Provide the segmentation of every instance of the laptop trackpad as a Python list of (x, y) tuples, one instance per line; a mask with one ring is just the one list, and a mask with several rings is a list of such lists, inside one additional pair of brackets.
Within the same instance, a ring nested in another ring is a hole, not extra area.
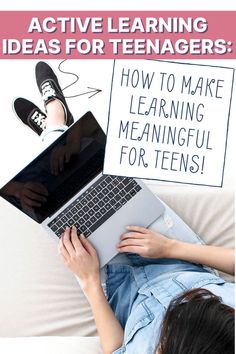
[(123, 233), (127, 232), (126, 226), (130, 225), (134, 225), (146, 227), (148, 226), (162, 214), (164, 210), (164, 206), (162, 204), (157, 198), (152, 195), (151, 202), (147, 203), (146, 198), (146, 193), (140, 193), (133, 198), (130, 202), (125, 205), (119, 210), (109, 219), (90, 236), (89, 239), (92, 243), (96, 249), (99, 255), (100, 261), (100, 266), (102, 267), (112, 258), (118, 253), (116, 247), (119, 243), (120, 237)]

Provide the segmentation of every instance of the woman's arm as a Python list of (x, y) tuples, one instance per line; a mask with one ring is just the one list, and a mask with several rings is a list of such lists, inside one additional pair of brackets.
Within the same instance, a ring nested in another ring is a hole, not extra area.
[(116, 318), (105, 296), (101, 285), (95, 287), (92, 283), (86, 286), (86, 290), (84, 287), (84, 292), (90, 304), (93, 314), (98, 332), (103, 350), (104, 354), (110, 354), (122, 346), (124, 335), (123, 330), (119, 322)]
[(78, 238), (76, 229), (74, 226), (71, 230), (67, 226), (65, 233), (61, 238), (59, 243), (58, 250), (64, 263), (75, 275), (79, 277), (81, 286), (91, 306), (103, 350), (105, 354), (110, 354), (121, 346), (123, 342), (123, 330), (119, 322), (116, 318), (105, 296), (100, 282), (99, 261), (96, 251), (88, 240), (82, 235)]
[(134, 226), (130, 226), (126, 234), (122, 235), (120, 244), (118, 246), (118, 252), (128, 252), (137, 253), (141, 256), (151, 258), (172, 258), (179, 259), (216, 268), (216, 269), (233, 275), (234, 273), (235, 260), (234, 255), (234, 249), (230, 249), (219, 247), (195, 244), (192, 244), (170, 239), (158, 233), (145, 228)]
[(185, 260), (194, 263), (202, 264), (207, 266), (212, 267), (218, 270), (229, 274), (234, 275), (235, 252), (234, 249), (230, 249), (221, 247), (212, 246), (195, 244), (190, 244), (179, 241), (174, 240), (171, 248), (170, 246), (169, 258), (173, 258)]

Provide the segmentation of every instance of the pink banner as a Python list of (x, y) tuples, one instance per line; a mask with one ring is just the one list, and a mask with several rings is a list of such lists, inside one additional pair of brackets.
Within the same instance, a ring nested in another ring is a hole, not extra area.
[(235, 27), (236, 17), (236, 11), (203, 11), (91, 11), (1, 11), (0, 16), (0, 31), (1, 35), (0, 46), (0, 59), (57, 59), (61, 58), (80, 59), (139, 59), (143, 58), (158, 59), (236, 59), (234, 47), (235, 33), (231, 29)]

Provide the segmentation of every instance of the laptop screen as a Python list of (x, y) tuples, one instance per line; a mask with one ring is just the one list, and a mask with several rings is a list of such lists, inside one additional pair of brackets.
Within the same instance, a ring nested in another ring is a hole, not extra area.
[(91, 180), (102, 171), (103, 167), (106, 137), (104, 133), (91, 112), (88, 112), (74, 124), (53, 143), (11, 180), (6, 185), (1, 188), (0, 193), (2, 197), (36, 221), (40, 223), (54, 213), (85, 186)]

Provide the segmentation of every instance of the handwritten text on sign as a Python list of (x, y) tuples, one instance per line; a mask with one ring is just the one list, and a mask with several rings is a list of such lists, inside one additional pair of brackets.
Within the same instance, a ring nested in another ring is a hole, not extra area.
[(222, 186), (227, 134), (233, 78), (233, 69), (213, 66), (177, 63), (149, 60), (130, 61), (120, 60), (114, 63), (110, 101), (108, 133), (105, 158), (104, 173), (177, 182), (217, 186)]

